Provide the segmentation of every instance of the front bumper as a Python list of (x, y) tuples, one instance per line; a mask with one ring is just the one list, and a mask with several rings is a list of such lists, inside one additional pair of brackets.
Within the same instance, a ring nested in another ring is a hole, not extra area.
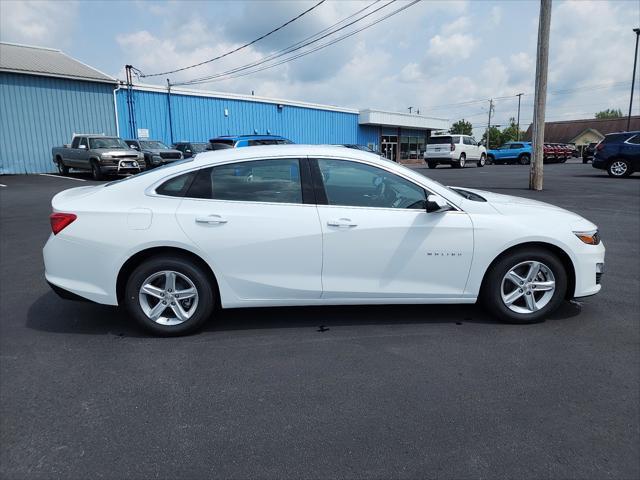
[(574, 260), (575, 276), (575, 288), (573, 297), (577, 298), (589, 296), (596, 294), (601, 290), (601, 282), (604, 271), (605, 257), (605, 248), (602, 242), (598, 245), (585, 245), (578, 254)]

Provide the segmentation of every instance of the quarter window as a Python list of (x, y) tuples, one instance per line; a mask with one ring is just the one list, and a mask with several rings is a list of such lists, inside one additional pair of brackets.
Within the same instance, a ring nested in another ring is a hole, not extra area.
[(299, 159), (275, 159), (241, 162), (206, 168), (199, 170), (187, 193), (187, 197), (198, 198), (252, 202), (293, 203), (302, 203), (302, 194)]
[(426, 209), (426, 194), (424, 189), (401, 177), (382, 169), (361, 163), (343, 160), (318, 159), (318, 163), (329, 205), (346, 206), (409, 209)]
[(178, 176), (168, 180), (156, 189), (156, 193), (162, 195), (178, 197), (182, 197), (185, 193), (189, 186), (194, 176), (194, 172), (189, 172), (189, 173)]
[(638, 134), (634, 136), (627, 140), (627, 143), (632, 144), (640, 144), (640, 134)]

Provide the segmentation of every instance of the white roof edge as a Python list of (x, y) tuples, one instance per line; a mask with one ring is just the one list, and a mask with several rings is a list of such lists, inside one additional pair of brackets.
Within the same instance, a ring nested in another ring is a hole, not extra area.
[(74, 61), (83, 65), (88, 68), (97, 72), (111, 80), (114, 84), (120, 82), (114, 77), (105, 73), (100, 70), (81, 61), (69, 55), (62, 51), (59, 51), (61, 54), (69, 58)]
[(115, 86), (117, 83), (117, 79), (112, 79), (112, 80), (88, 77), (80, 76), (76, 76), (64, 74), (59, 74), (47, 72), (35, 71), (31, 70), (9, 69), (0, 67), (0, 72), (7, 73), (11, 73), (44, 77), (49, 77), (72, 80), (89, 82), (102, 83)]
[[(321, 110), (333, 111), (354, 114), (359, 114), (359, 110), (350, 108), (306, 102), (258, 96), (223, 92), (188, 89), (177, 87), (171, 87), (171, 94), (205, 97), (249, 101), (260, 103), (278, 104)], [(148, 84), (133, 84), (134, 90), (146, 91), (163, 93), (167, 93), (167, 87), (163, 86)], [(122, 81), (119, 82), (124, 85)]]
[(445, 118), (426, 116), (424, 115), (410, 114), (402, 112), (386, 111), (384, 110), (367, 108), (360, 110), (360, 113), (367, 113), (371, 112), (401, 116), (409, 118), (421, 118), (433, 120), (449, 122), (450, 120)]
[(61, 52), (61, 50), (53, 48), (33, 45), (25, 44), (14, 42), (0, 41), (0, 45), (1, 44), (16, 46), (35, 49), (44, 50), (50, 51)]

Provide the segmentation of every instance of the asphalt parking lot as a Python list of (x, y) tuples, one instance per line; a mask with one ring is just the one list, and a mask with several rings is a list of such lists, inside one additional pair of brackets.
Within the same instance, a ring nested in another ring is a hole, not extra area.
[(225, 311), (200, 334), (182, 338), (149, 338), (115, 308), (58, 299), (44, 282), (41, 249), (49, 234), (50, 199), (59, 190), (91, 183), (46, 176), (0, 177), (0, 294), (0, 477), (5, 478), (330, 478), (518, 478), (635, 479), (640, 478), (640, 175), (615, 180), (586, 164), (545, 165), (545, 191), (527, 191), (528, 167), (511, 166), (423, 169), (423, 173), (445, 183), (540, 199), (573, 210), (598, 224), (607, 250), (603, 292), (578, 303), (567, 303), (546, 323), (523, 326), (497, 324), (476, 306), (281, 308)]

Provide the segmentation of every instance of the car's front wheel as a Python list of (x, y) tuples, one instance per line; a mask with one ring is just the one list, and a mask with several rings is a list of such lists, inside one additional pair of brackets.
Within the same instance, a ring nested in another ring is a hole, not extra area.
[(215, 302), (215, 294), (207, 274), (200, 265), (186, 257), (176, 256), (154, 257), (142, 263), (131, 274), (126, 285), (125, 304), (128, 310), (141, 326), (155, 334), (165, 336), (183, 335), (199, 329), (211, 315)]
[(484, 167), (486, 163), (486, 157), (484, 153), (482, 154), (481, 155), (480, 159), (477, 163), (477, 166), (480, 167)]
[(525, 324), (542, 321), (551, 313), (558, 308), (565, 297), (568, 282), (566, 269), (558, 257), (545, 249), (533, 248), (524, 250), (516, 250), (505, 255), (494, 264), (487, 273), (484, 280), (481, 295), (481, 299), (488, 310), (500, 320), (509, 323)]
[(65, 176), (69, 174), (69, 167), (65, 165), (62, 159), (58, 158), (56, 161), (58, 171), (60, 175)]
[(95, 180), (102, 180), (104, 175), (100, 166), (98, 162), (94, 160), (91, 163), (91, 170), (92, 178)]
[(612, 161), (609, 165), (607, 169), (609, 176), (619, 178), (629, 176), (632, 172), (631, 166), (629, 162), (625, 160), (621, 159), (617, 159)]

